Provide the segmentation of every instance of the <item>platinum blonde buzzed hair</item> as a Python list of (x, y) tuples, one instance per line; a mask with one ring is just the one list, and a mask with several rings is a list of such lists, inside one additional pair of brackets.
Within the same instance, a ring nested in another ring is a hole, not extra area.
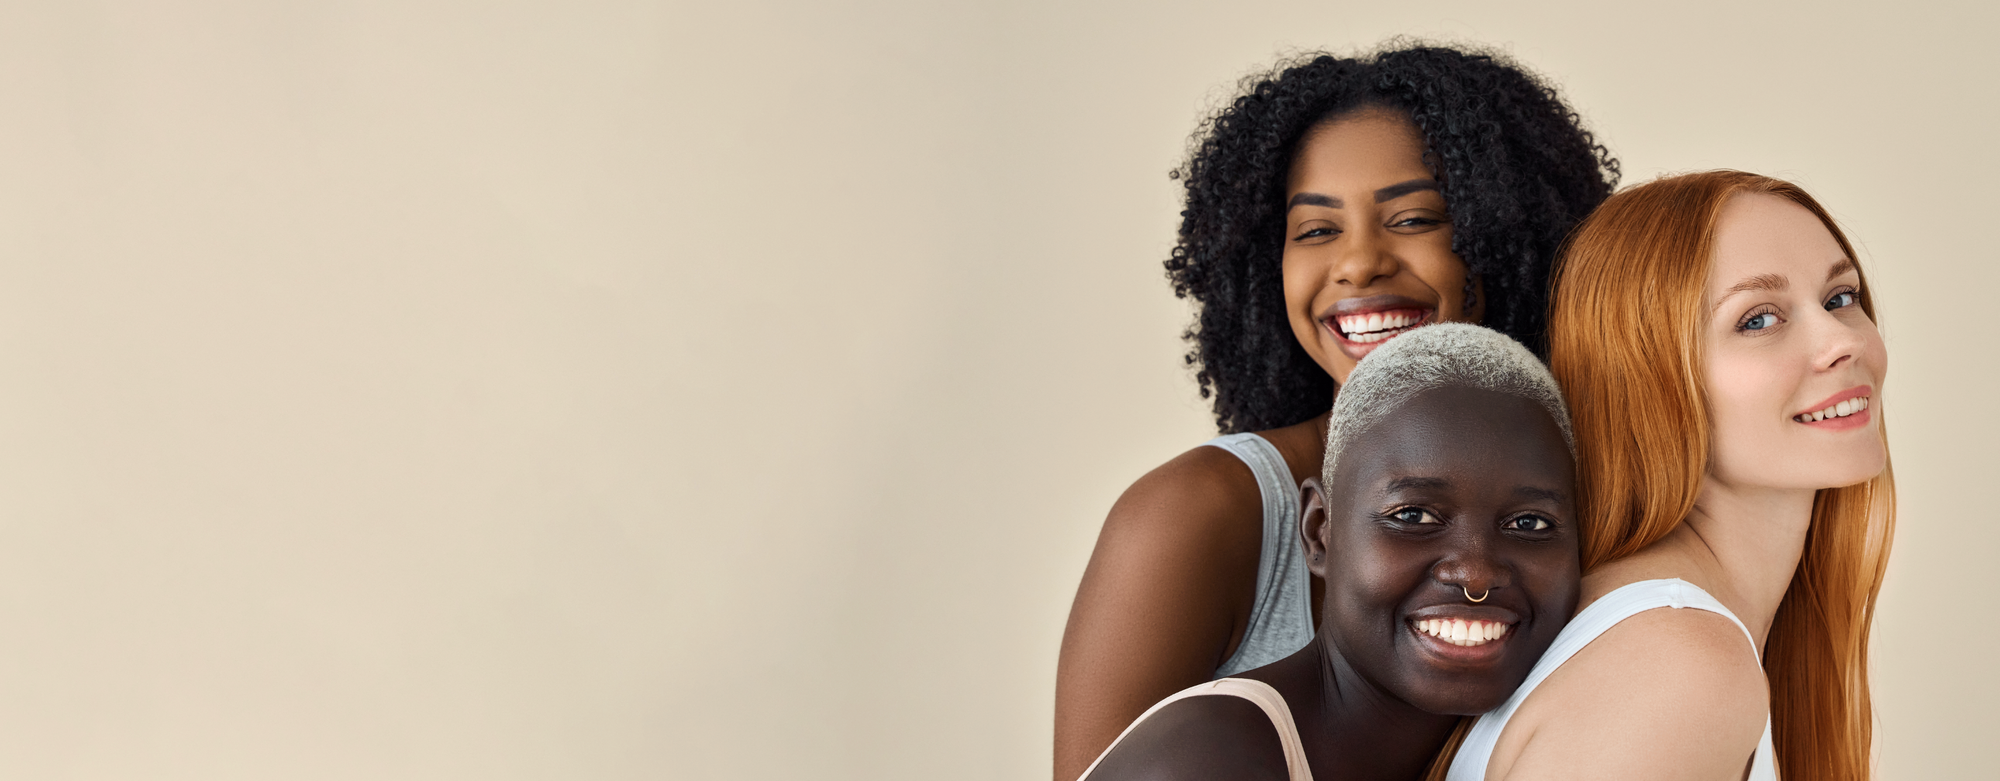
[(1321, 482), (1331, 486), (1339, 458), (1348, 445), (1404, 401), (1428, 390), (1445, 387), (1466, 387), (1506, 394), (1530, 400), (1544, 408), (1560, 429), (1572, 456), (1575, 452), (1572, 426), (1561, 392), (1548, 368), (1523, 345), (1497, 331), (1463, 323), (1444, 323), (1422, 327), (1398, 337), (1364, 356), (1339, 390), (1331, 412)]

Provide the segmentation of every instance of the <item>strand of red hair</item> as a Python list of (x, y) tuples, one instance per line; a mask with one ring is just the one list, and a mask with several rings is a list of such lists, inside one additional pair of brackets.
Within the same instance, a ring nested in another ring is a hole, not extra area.
[[(1786, 198), (1817, 216), (1851, 260), (1859, 257), (1827, 211), (1802, 190), (1789, 182), (1737, 171), (1708, 171), (1658, 180), (1614, 194), (1577, 228), (1557, 263), (1549, 322), (1551, 368), (1569, 403), (1576, 435), (1583, 563), (1586, 570), (1631, 555), (1667, 536), (1692, 511), (1708, 463), (1711, 424), (1701, 378), (1703, 303), (1719, 214), (1731, 197), (1757, 192)], [(1872, 713), (1868, 679), (1869, 634), (1894, 530), (1893, 476), (1886, 462), (1882, 473), (1864, 483), (1817, 491), (1802, 560), (1776, 613), (1764, 654), (1778, 769), (1786, 778), (1855, 781), (1871, 777)], [(1862, 310), (1875, 319), (1874, 303), (1864, 279), (1859, 297)]]

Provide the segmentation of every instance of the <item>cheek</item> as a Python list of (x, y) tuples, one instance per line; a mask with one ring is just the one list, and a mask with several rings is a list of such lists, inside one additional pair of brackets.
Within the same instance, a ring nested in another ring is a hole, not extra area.
[(1328, 581), (1327, 600), (1342, 618), (1341, 624), (1350, 631), (1378, 632), (1392, 624), (1398, 609), (1409, 596), (1422, 586), (1428, 575), (1426, 560), (1393, 544), (1380, 544), (1376, 541), (1357, 540), (1339, 551), (1337, 571), (1341, 574)]
[(1867, 330), (1863, 356), (1864, 365), (1870, 369), (1879, 390), (1884, 383), (1889, 363), (1885, 345), (1878, 330), (1871, 324)]
[(1406, 237), (1408, 242), (1399, 254), (1405, 259), (1406, 266), (1420, 282), (1431, 289), (1437, 296), (1440, 303), (1439, 319), (1449, 321), (1466, 321), (1465, 295), (1468, 278), (1467, 268), (1460, 258), (1451, 251), (1451, 237), (1448, 230), (1435, 233)]
[(1319, 301), (1320, 295), (1327, 286), (1326, 276), (1330, 263), (1316, 253), (1319, 247), (1287, 248), (1282, 261), (1282, 281), (1288, 321), (1294, 337), (1312, 359), (1337, 382), (1344, 383), (1354, 367), (1356, 362), (1339, 349), (1317, 320), (1317, 313), (1331, 301)]
[(1781, 450), (1785, 435), (1791, 433), (1782, 427), (1788, 422), (1784, 407), (1801, 378), (1786, 373), (1778, 362), (1761, 356), (1717, 354), (1718, 350), (1711, 350), (1707, 374), (1704, 378), (1711, 424), (1711, 460), (1718, 473), (1732, 473), (1743, 467), (1769, 462), (1774, 452)]

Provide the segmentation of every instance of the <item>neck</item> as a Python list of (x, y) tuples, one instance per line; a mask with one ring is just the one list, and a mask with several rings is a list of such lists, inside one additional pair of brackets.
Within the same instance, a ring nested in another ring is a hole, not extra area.
[(1714, 594), (1741, 618), (1762, 648), (1779, 605), (1786, 594), (1802, 557), (1816, 491), (1808, 489), (1770, 489), (1724, 485), (1710, 476), (1705, 480), (1692, 512), (1676, 534), (1685, 534), (1687, 548), (1719, 593)]
[(1308, 652), (1292, 658), (1309, 658), (1315, 667), (1309, 674), (1312, 684), (1300, 693), (1303, 699), (1293, 710), (1315, 778), (1333, 780), (1393, 779), (1403, 781), (1422, 776), (1461, 718), (1424, 712), (1375, 686), (1358, 673), (1322, 635), (1308, 647)]

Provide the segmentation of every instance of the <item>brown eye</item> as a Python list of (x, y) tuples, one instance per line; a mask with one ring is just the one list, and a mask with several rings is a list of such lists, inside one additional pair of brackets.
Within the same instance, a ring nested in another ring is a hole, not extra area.
[(1391, 512), (1391, 517), (1404, 523), (1413, 524), (1436, 524), (1442, 522), (1432, 512), (1418, 508), (1404, 508)]
[(1547, 519), (1532, 515), (1525, 515), (1510, 519), (1502, 524), (1502, 528), (1519, 531), (1545, 531), (1553, 527)]

